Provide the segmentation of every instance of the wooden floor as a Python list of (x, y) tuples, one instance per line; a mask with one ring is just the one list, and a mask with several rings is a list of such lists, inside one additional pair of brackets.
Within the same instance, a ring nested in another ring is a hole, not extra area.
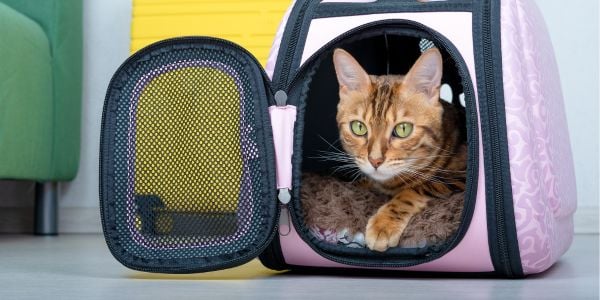
[(196, 299), (342, 299), (544, 299), (598, 299), (598, 235), (577, 235), (572, 247), (557, 265), (544, 274), (522, 280), (437, 278), (334, 276), (280, 273), (270, 271), (262, 267), (258, 261), (230, 270), (205, 274), (183, 275), (160, 275), (137, 272), (126, 269), (112, 258), (100, 235), (64, 235), (57, 237), (39, 237), (12, 235), (0, 236), (0, 299)]

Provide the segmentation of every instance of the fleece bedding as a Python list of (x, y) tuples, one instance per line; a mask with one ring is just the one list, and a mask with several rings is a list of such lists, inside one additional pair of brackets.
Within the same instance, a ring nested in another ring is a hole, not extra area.
[[(388, 196), (369, 189), (360, 181), (349, 182), (330, 176), (326, 176), (313, 173), (304, 173), (302, 179), (301, 199), (306, 223), (311, 233), (318, 239), (333, 244), (344, 245), (350, 247), (361, 248), (365, 247), (364, 236), (364, 231), (369, 218), (385, 203), (390, 200)], [(442, 244), (454, 235), (460, 224), (464, 205), (464, 192), (458, 192), (445, 199), (436, 199), (429, 202), (427, 207), (413, 218), (405, 230), (400, 240), (399, 247), (408, 248), (419, 248)]]

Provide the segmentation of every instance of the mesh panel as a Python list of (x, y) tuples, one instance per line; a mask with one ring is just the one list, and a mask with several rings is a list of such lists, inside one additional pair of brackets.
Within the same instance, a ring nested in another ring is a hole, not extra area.
[[(235, 258), (258, 246), (269, 232), (274, 211), (267, 201), (274, 198), (264, 197), (275, 190), (268, 160), (270, 149), (264, 141), (266, 102), (263, 83), (255, 63), (246, 56), (230, 49), (201, 44), (164, 46), (133, 62), (123, 72), (120, 83), (112, 84), (117, 93), (112, 99), (117, 102), (114, 123), (114, 150), (109, 153), (114, 172), (107, 188), (114, 192), (108, 209), (109, 219), (114, 221), (115, 243), (134, 258), (176, 262), (181, 259), (221, 257)], [(105, 120), (110, 126), (111, 120)]]

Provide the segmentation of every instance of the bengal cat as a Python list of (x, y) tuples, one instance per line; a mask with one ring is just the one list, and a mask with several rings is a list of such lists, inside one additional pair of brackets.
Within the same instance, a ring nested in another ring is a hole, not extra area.
[(425, 208), (429, 200), (448, 198), (452, 193), (464, 191), (467, 152), (464, 130), (464, 109), (440, 99), (440, 91), (443, 68), (442, 56), (437, 48), (424, 51), (406, 75), (387, 75), (379, 76), (369, 75), (349, 53), (341, 49), (334, 50), (334, 64), (339, 85), (339, 104), (336, 118), (342, 147), (366, 177), (367, 186), (390, 196), (390, 200), (368, 219), (364, 238), (369, 249), (381, 252), (398, 245), (402, 233), (413, 216)]

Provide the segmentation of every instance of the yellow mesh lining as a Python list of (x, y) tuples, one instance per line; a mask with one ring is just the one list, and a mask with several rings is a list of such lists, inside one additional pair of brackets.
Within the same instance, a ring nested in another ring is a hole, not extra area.
[(174, 211), (205, 212), (235, 212), (240, 190), (240, 180), (242, 173), (242, 162), (239, 133), (240, 117), (240, 95), (236, 83), (232, 77), (217, 69), (206, 67), (186, 67), (157, 76), (144, 89), (138, 102), (136, 127), (135, 190), (136, 195), (157, 195), (165, 204), (165, 208)]

